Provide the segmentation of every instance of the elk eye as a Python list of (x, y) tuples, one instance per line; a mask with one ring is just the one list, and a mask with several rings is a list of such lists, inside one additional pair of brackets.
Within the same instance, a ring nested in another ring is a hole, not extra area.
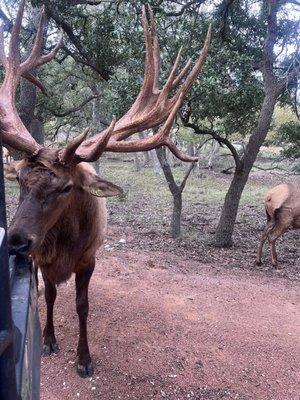
[(66, 185), (62, 190), (61, 193), (62, 193), (66, 194), (70, 192), (73, 186), (72, 184), (70, 184)]

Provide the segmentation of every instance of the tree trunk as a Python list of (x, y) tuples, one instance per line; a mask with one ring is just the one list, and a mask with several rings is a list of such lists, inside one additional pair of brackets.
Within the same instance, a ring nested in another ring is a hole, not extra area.
[(171, 168), (173, 168), (175, 164), (175, 162), (173, 161), (175, 161), (173, 153), (168, 149), (166, 149), (166, 157), (169, 164)]
[(139, 172), (141, 169), (141, 163), (139, 157), (140, 156), (136, 153), (134, 153), (134, 168), (135, 172)]
[(213, 168), (213, 161), (215, 156), (218, 152), (220, 148), (220, 146), (219, 144), (215, 139), (212, 144), (212, 146), (210, 154), (208, 160), (208, 168), (211, 169)]
[(159, 162), (163, 172), (166, 179), (171, 193), (173, 198), (173, 207), (171, 223), (171, 227), (170, 231), (172, 238), (178, 238), (181, 234), (181, 224), (182, 202), (182, 190), (179, 185), (176, 184), (172, 171), (167, 159), (165, 149), (161, 148), (156, 149), (157, 158)]
[(230, 247), (232, 244), (232, 236), (236, 219), (241, 196), (248, 179), (249, 174), (258, 155), (260, 148), (264, 141), (269, 130), (276, 101), (277, 96), (271, 91), (265, 95), (257, 126), (250, 138), (240, 165), (236, 170), (228, 191), (226, 195), (219, 223), (215, 234), (214, 243), (216, 247)]
[[(105, 128), (101, 121), (101, 99), (97, 85), (94, 82), (90, 87), (94, 95), (99, 95), (99, 96), (94, 99), (92, 103), (92, 133), (93, 135)], [(93, 164), (95, 170), (98, 175), (100, 174), (100, 161), (98, 158)]]
[(161, 172), (161, 164), (158, 158), (158, 153), (154, 150), (150, 150), (149, 152), (152, 160), (152, 164), (154, 171), (156, 174), (160, 174)]
[(145, 151), (144, 153), (143, 151), (144, 159), (144, 165), (146, 166), (150, 165), (151, 158), (150, 157), (149, 151)]
[(237, 214), (240, 201), (243, 190), (247, 182), (249, 173), (246, 173), (246, 171), (236, 169), (224, 202), (221, 215), (215, 235), (214, 241), (216, 247), (228, 247), (232, 246), (232, 236)]
[(172, 191), (173, 201), (173, 207), (171, 223), (171, 234), (172, 238), (177, 238), (181, 236), (181, 224), (182, 204), (182, 193), (179, 189), (173, 192)]
[(42, 145), (44, 144), (45, 135), (44, 126), (43, 122), (39, 119), (35, 117), (31, 122), (30, 129), (30, 131), (32, 135), (37, 142)]
[[(143, 151), (144, 161), (144, 166), (150, 165), (151, 163), (151, 156), (149, 151), (145, 151), (144, 153)], [(139, 134), (138, 134), (140, 139), (143, 139), (147, 137), (147, 132), (139, 132)]]

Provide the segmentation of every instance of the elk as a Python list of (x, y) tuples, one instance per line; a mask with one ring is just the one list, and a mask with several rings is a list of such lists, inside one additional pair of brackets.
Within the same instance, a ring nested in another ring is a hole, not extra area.
[(262, 250), (265, 242), (268, 239), (270, 247), (271, 261), (273, 266), (277, 266), (277, 255), (275, 245), (277, 239), (290, 228), (295, 229), (300, 229), (300, 185), (295, 183), (283, 183), (269, 190), (266, 195), (264, 204), (267, 217), (267, 224), (262, 235), (257, 254), (256, 264), (261, 265)]
[[(87, 338), (88, 296), (88, 287), (95, 265), (95, 253), (104, 241), (107, 224), (107, 212), (104, 197), (120, 195), (122, 189), (96, 175), (93, 169), (88, 163), (97, 160), (105, 152), (133, 152), (146, 151), (166, 145), (182, 161), (195, 161), (195, 158), (187, 156), (180, 151), (168, 136), (178, 110), (182, 104), (184, 97), (199, 74), (206, 59), (210, 43), (211, 33), (209, 29), (200, 55), (192, 68), (190, 59), (178, 74), (177, 72), (180, 60), (180, 50), (164, 86), (159, 89), (160, 52), (153, 13), (150, 7), (142, 9), (142, 19), (146, 51), (144, 79), (139, 94), (130, 109), (117, 122), (114, 117), (109, 127), (87, 139), (88, 129), (68, 143), (65, 148), (51, 149), (39, 145), (32, 137), (21, 121), (15, 106), (16, 90), (21, 77), (30, 81), (45, 93), (44, 85), (29, 71), (54, 59), (61, 46), (62, 38), (50, 53), (42, 56), (42, 39), (45, 21), (44, 11), (42, 9), (38, 28), (31, 52), (26, 61), (20, 62), (19, 37), (25, 0), (21, 0), (15, 23), (12, 32), (7, 57), (4, 46), (3, 27), (0, 31), (0, 59), (5, 71), (5, 78), (0, 90), (0, 110), (2, 143), (24, 153), (24, 158), (8, 168), (8, 175), (18, 180), (20, 188), (19, 204), (8, 233), (8, 246), (11, 254), (23, 254), (31, 256), (35, 267), (40, 269), (45, 285), (45, 297), (47, 309), (46, 323), (43, 332), (43, 354), (49, 355), (59, 350), (55, 335), (53, 319), (53, 309), (57, 291), (56, 286), (69, 278), (74, 272), (76, 285), (76, 308), (79, 319), (79, 338), (77, 350), (77, 371), (80, 377), (92, 376), (93, 371)], [(130, 139), (133, 134), (158, 126), (160, 126), (154, 135), (141, 139)]]

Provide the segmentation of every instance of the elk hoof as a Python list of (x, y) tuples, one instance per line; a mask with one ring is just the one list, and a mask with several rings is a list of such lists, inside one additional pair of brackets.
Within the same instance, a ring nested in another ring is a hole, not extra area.
[(257, 265), (255, 266), (261, 266), (262, 264), (262, 263), (260, 260), (256, 260), (255, 264)]
[(45, 356), (49, 356), (54, 353), (55, 354), (57, 354), (59, 351), (60, 350), (58, 345), (57, 342), (52, 342), (45, 344), (44, 342), (43, 347), (42, 355)]
[(83, 378), (91, 377), (93, 375), (93, 371), (94, 372), (92, 363), (91, 362), (85, 365), (79, 364), (77, 366), (77, 372), (80, 377)]

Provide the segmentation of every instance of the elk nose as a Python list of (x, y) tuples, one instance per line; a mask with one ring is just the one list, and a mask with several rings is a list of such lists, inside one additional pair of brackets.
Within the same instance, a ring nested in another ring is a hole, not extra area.
[(8, 244), (9, 254), (14, 255), (28, 255), (29, 252), (32, 246), (32, 240), (30, 240), (27, 236), (16, 233), (9, 235), (8, 236)]

